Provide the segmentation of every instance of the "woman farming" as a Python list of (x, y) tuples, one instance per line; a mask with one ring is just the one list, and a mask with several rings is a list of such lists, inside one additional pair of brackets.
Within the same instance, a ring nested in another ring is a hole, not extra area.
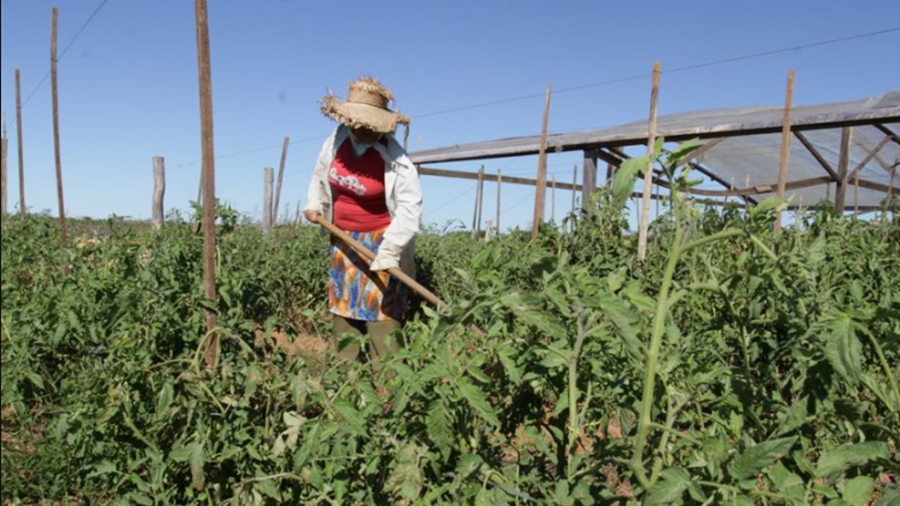
[[(408, 305), (408, 288), (384, 271), (397, 267), (414, 277), (413, 247), (421, 216), (422, 196), (417, 170), (393, 135), (399, 123), (408, 124), (408, 118), (387, 108), (394, 95), (376, 79), (362, 77), (351, 83), (346, 101), (342, 101), (329, 94), (323, 99), (321, 110), (326, 116), (340, 123), (323, 145), (310, 183), (305, 217), (313, 223), (321, 217), (332, 222), (378, 255), (371, 265), (348, 246), (332, 238), (328, 291), (330, 311), (334, 316), (335, 337), (369, 335), (369, 360), (376, 361), (390, 351), (396, 351), (399, 345), (387, 339), (392, 332), (401, 328)], [(353, 361), (359, 357), (360, 347), (355, 341), (338, 351), (339, 358)]]

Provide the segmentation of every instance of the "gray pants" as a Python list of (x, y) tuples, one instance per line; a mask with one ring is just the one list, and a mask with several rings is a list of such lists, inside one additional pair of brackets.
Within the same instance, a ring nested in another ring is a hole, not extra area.
[(390, 334), (403, 328), (400, 322), (395, 320), (376, 322), (368, 322), (357, 320), (351, 320), (338, 316), (334, 316), (334, 336), (338, 346), (338, 356), (341, 360), (354, 361), (359, 359), (361, 352), (360, 344), (353, 342), (340, 349), (341, 339), (348, 336), (356, 338), (368, 335), (368, 358), (374, 365), (390, 352), (400, 351), (400, 343), (396, 340), (389, 339)]

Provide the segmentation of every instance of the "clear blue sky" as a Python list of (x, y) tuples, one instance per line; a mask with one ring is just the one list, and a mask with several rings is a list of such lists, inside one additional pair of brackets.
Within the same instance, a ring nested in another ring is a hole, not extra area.
[[(453, 1), (323, 2), (292, 0), (209, 0), (213, 83), (218, 195), (241, 211), (259, 218), (263, 191), (263, 167), (278, 165), (281, 141), (288, 134), (297, 143), (291, 146), (282, 201), (293, 207), (305, 193), (314, 160), (333, 123), (321, 116), (317, 103), (329, 87), (343, 97), (348, 82), (360, 75), (375, 75), (395, 91), (400, 109), (413, 118), (410, 150), (540, 133), (543, 97), (416, 119), (428, 113), (545, 91), (547, 83), (559, 89), (648, 73), (657, 58), (668, 69), (900, 26), (900, 3), (895, 0), (701, 1), (686, 2), (516, 1)], [(167, 207), (184, 209), (196, 196), (200, 170), (199, 109), (193, 1), (185, 0), (110, 0), (60, 61), (62, 159), (69, 216), (149, 216), (152, 186), (151, 157), (165, 156), (168, 169)], [(795, 104), (810, 104), (857, 99), (896, 89), (900, 81), (897, 53), (900, 31), (875, 37), (669, 75), (662, 77), (660, 114), (707, 108), (783, 103), (786, 74), (791, 68), (797, 71)], [(14, 68), (23, 70), (23, 94), (27, 97), (49, 70), (51, 6), (60, 8), (60, 49), (67, 47), (101, 0), (7, 0), (2, 3), (2, 107), (10, 124), (10, 207), (18, 203)], [(608, 126), (639, 120), (648, 116), (649, 79), (558, 94), (553, 101), (549, 130), (559, 132)], [(56, 210), (50, 85), (46, 82), (23, 109), (27, 200), (32, 211)], [(426, 222), (443, 224), (455, 218), (471, 225), (474, 183), (425, 178)], [(508, 187), (503, 195), (504, 226), (529, 225), (533, 190)], [(487, 170), (533, 176), (536, 161), (524, 159), (488, 161)], [(550, 172), (570, 181), (577, 154), (551, 155)], [(495, 189), (489, 184), (485, 199), (485, 217), (495, 216)], [(570, 206), (570, 193), (559, 192), (557, 217)], [(452, 169), (477, 170), (478, 162), (451, 165)], [(231, 158), (225, 156), (269, 147)]]

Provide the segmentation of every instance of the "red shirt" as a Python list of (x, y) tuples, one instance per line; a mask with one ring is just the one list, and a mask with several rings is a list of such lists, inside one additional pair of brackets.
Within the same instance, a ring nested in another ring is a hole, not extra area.
[(348, 138), (338, 150), (329, 170), (328, 177), (332, 190), (334, 206), (334, 224), (344, 230), (354, 232), (370, 232), (387, 228), (392, 221), (386, 204), (385, 185), (385, 161), (375, 149), (369, 149), (360, 157), (355, 156), (351, 142)]

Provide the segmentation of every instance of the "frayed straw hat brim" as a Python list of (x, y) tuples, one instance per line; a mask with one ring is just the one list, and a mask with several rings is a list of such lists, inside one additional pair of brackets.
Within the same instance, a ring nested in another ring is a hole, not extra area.
[(379, 133), (391, 133), (395, 131), (398, 123), (407, 123), (406, 118), (400, 114), (395, 112), (370, 105), (361, 103), (341, 102), (334, 97), (330, 96), (323, 99), (321, 110), (324, 115), (351, 128), (366, 128)]

